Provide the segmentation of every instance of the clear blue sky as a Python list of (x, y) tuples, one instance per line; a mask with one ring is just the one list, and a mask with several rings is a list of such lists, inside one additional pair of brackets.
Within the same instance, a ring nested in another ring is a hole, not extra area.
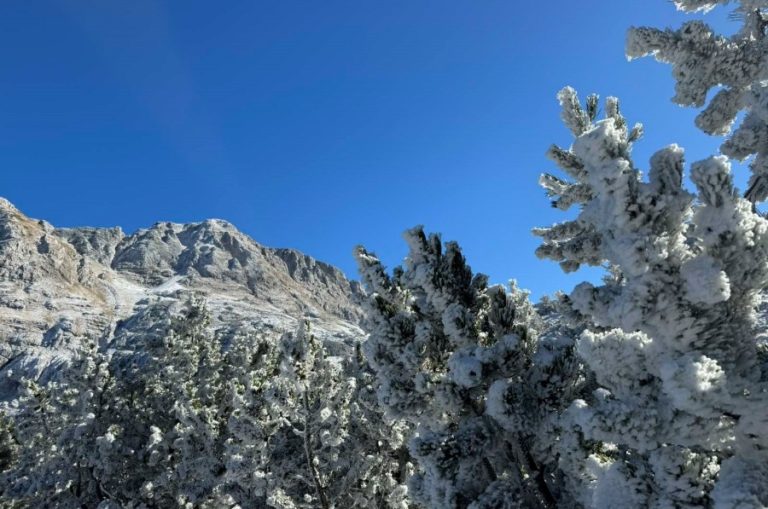
[[(227, 219), (265, 245), (296, 248), (356, 276), (351, 250), (358, 242), (377, 252), (391, 268), (406, 254), (400, 232), (418, 223), (461, 243), (473, 268), (501, 283), (513, 277), (537, 296), (572, 287), (595, 272), (565, 277), (555, 263), (537, 260), (531, 228), (566, 219), (551, 207), (536, 183), (540, 172), (554, 169), (543, 154), (550, 143), (570, 144), (569, 133), (560, 125), (555, 93), (568, 83), (581, 92), (620, 96), (630, 122), (643, 121), (647, 135), (634, 151), (642, 168), (653, 151), (675, 141), (687, 148), (689, 162), (707, 155), (719, 144), (696, 130), (691, 121), (697, 112), (672, 105), (673, 84), (669, 67), (647, 59), (628, 63), (623, 55), (625, 32), (629, 25), (678, 26), (685, 18), (666, 0), (554, 0), (549, 2), (418, 0), (295, 2), (232, 1), (8, 0), (0, 3), (0, 193), (32, 217), (44, 218), (58, 226), (121, 226), (129, 232), (161, 220), (187, 222), (212, 217)], [(705, 16), (719, 28), (729, 29), (725, 11)]]

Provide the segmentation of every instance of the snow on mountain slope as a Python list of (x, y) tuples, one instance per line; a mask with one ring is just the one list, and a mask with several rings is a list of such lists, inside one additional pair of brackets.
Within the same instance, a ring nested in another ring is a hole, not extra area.
[(77, 228), (57, 229), (48, 223), (26, 217), (5, 199), (0, 198), (0, 371), (0, 397), (13, 393), (19, 376), (46, 376), (48, 368), (64, 362), (85, 339), (103, 343), (123, 342), (127, 338), (140, 338), (156, 329), (156, 310), (170, 314), (194, 294), (203, 297), (212, 313), (214, 330), (224, 335), (247, 331), (292, 331), (298, 319), (310, 318), (316, 336), (347, 343), (364, 336), (358, 325), (362, 315), (356, 299), (360, 292), (357, 283), (348, 281), (340, 270), (294, 250), (265, 248), (227, 222), (215, 219), (193, 224), (159, 223), (126, 236), (120, 228)]

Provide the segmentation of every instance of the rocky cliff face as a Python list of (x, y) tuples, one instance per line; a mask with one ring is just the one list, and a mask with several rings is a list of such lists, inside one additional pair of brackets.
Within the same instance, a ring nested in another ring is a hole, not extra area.
[(204, 297), (212, 313), (214, 329), (221, 335), (269, 330), (278, 331), (293, 330), (298, 319), (309, 318), (318, 337), (347, 343), (363, 337), (358, 325), (362, 313), (356, 302), (359, 291), (357, 283), (348, 281), (338, 269), (293, 250), (265, 248), (224, 220), (212, 220), (191, 224), (159, 223), (128, 236), (119, 228), (77, 228), (57, 229), (46, 222), (27, 218), (10, 203), (0, 197), (0, 398), (13, 392), (19, 376), (44, 376), (54, 367), (65, 362), (75, 349), (86, 340), (111, 345), (157, 333), (157, 315), (168, 315), (194, 295)]

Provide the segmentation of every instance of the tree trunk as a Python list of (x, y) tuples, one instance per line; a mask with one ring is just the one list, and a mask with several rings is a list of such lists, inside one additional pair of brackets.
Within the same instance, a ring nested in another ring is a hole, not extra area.
[(514, 437), (509, 443), (512, 448), (514, 456), (518, 465), (525, 468), (533, 479), (536, 486), (536, 490), (545, 509), (557, 507), (557, 501), (550, 491), (543, 474), (530, 453), (522, 447), (519, 437)]
[(305, 388), (303, 396), (305, 413), (304, 432), (304, 448), (309, 470), (313, 479), (317, 493), (322, 509), (330, 509), (330, 505), (324, 487), (323, 487), (316, 467), (314, 463), (314, 453), (311, 444), (311, 424), (308, 395)]

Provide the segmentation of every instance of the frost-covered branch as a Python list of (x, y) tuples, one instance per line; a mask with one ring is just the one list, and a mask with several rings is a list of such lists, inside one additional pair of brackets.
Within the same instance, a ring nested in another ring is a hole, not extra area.
[[(626, 52), (631, 59), (652, 54), (659, 61), (671, 64), (676, 82), (676, 93), (672, 100), (683, 106), (703, 107), (710, 90), (718, 90), (696, 120), (696, 125), (706, 133), (717, 135), (731, 134), (721, 147), (722, 153), (737, 160), (753, 157), (751, 164), (752, 175), (745, 196), (754, 203), (765, 200), (768, 195), (768, 132), (766, 125), (768, 118), (768, 89), (765, 84), (768, 77), (768, 38), (765, 31), (768, 26), (768, 2), (760, 0), (718, 1), (708, 0), (676, 0), (675, 5), (682, 11), (707, 11), (719, 5), (736, 4), (733, 18), (740, 20), (741, 28), (731, 37), (716, 35), (710, 26), (700, 21), (689, 21), (677, 30), (661, 30), (649, 27), (631, 28), (628, 34)], [(746, 111), (744, 119), (736, 129), (731, 130), (740, 111)]]

